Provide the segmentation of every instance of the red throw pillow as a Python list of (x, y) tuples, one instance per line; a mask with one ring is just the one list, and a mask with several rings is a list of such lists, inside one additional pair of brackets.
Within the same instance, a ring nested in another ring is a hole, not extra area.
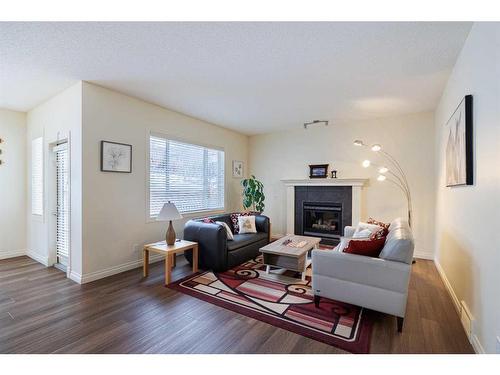
[(384, 246), (385, 242), (385, 237), (380, 239), (360, 240), (350, 240), (349, 244), (344, 250), (345, 253), (355, 254), (360, 255), (372, 257), (378, 257)]
[(205, 223), (214, 223), (216, 222), (212, 219), (208, 218), (204, 218), (203, 221)]

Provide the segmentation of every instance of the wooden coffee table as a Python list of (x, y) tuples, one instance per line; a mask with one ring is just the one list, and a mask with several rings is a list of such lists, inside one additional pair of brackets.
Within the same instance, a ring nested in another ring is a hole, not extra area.
[[(263, 261), (266, 266), (266, 272), (269, 273), (271, 267), (276, 267), (290, 270), (302, 273), (302, 280), (305, 280), (307, 267), (311, 264), (311, 260), (308, 256), (308, 252), (314, 248), (318, 248), (321, 238), (295, 235), (288, 235), (267, 245), (260, 249), (260, 251), (263, 255)], [(284, 245), (282, 244), (289, 239), (296, 242), (306, 241), (306, 244), (300, 248)]]
[(181, 240), (174, 243), (174, 245), (167, 245), (165, 241), (162, 241), (150, 244), (144, 245), (143, 252), (143, 276), (147, 277), (149, 273), (149, 253), (152, 252), (165, 255), (165, 285), (168, 285), (171, 281), (171, 269), (175, 262), (175, 254), (183, 252), (192, 249), (193, 251), (193, 273), (198, 272), (198, 243), (184, 240)]

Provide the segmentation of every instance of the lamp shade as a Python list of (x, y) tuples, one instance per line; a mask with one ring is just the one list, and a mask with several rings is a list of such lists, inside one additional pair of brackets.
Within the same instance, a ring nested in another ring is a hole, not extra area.
[(178, 211), (174, 203), (168, 202), (163, 205), (163, 206), (159, 214), (156, 219), (158, 221), (165, 221), (181, 219), (183, 217), (182, 216)]

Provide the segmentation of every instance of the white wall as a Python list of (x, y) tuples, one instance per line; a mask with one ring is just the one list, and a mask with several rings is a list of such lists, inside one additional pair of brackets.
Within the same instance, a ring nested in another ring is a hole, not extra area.
[[(49, 265), (55, 260), (55, 244), (49, 236), (49, 226), (53, 216), (54, 207), (50, 207), (49, 192), (52, 182), (50, 172), (53, 168), (50, 162), (51, 158), (50, 144), (65, 139), (70, 139), (70, 161), (71, 207), (70, 224), (71, 228), (70, 249), (70, 261), (71, 271), (77, 274), (81, 274), (81, 232), (82, 194), (81, 187), (82, 165), (81, 109), (82, 101), (82, 84), (79, 82), (52, 98), (29, 111), (27, 115), (27, 180), (28, 184), (27, 195), (27, 243), (28, 255), (44, 264)], [(44, 214), (42, 218), (31, 215), (31, 144), (32, 140), (39, 137), (43, 137), (44, 143)]]
[(0, 166), (0, 259), (23, 255), (26, 253), (26, 114), (24, 113), (0, 109), (0, 138), (4, 140), (0, 145), (1, 150), (0, 159), (3, 163)]
[[(465, 301), (475, 320), (472, 342), (478, 349), (478, 341), (487, 353), (495, 353), (495, 336), (500, 334), (500, 294), (498, 290), (500, 283), (500, 232), (497, 227), (500, 222), (500, 36), (500, 23), (475, 23), (470, 33), (447, 84), (436, 113), (437, 163), (436, 247), (437, 251), (436, 260), (441, 266), (458, 300)], [(449, 188), (445, 187), (445, 124), (463, 97), (468, 94), (473, 94), (474, 172), (474, 185)]]
[(308, 178), (309, 164), (330, 163), (330, 169), (337, 169), (339, 178), (371, 178), (370, 186), (363, 190), (362, 199), (362, 218), (373, 217), (389, 221), (399, 216), (406, 217), (406, 200), (399, 189), (388, 182), (380, 183), (376, 181), (376, 169), (363, 169), (360, 164), (365, 158), (381, 163), (383, 159), (378, 159), (377, 154), (368, 149), (353, 146), (353, 140), (362, 139), (368, 144), (381, 143), (387, 151), (397, 158), (406, 172), (412, 193), (414, 212), (413, 224), (416, 241), (416, 251), (418, 256), (433, 257), (434, 201), (434, 128), (432, 113), (421, 113), (412, 115), (345, 124), (333, 123), (326, 127), (321, 125), (313, 126), (306, 130), (302, 129), (254, 136), (250, 137), (249, 150), (250, 172), (264, 183), (266, 198), (265, 214), (270, 216), (274, 233), (284, 233), (286, 225), (285, 210), (285, 190), (281, 179)]
[[(247, 162), (247, 148), (248, 138), (243, 135), (176, 112), (85, 82), (83, 88), (83, 175), (84, 209), (83, 214), (84, 282), (113, 273), (140, 265), (143, 244), (160, 240), (164, 238), (167, 223), (146, 222), (146, 205), (147, 185), (146, 180), (148, 135), (150, 131), (159, 132), (191, 142), (222, 147), (225, 151), (226, 189), (226, 210), (240, 209), (240, 179), (232, 179), (231, 168), (232, 159)], [(130, 144), (133, 146), (133, 172), (129, 174), (100, 172), (100, 140), (107, 140)], [(182, 238), (182, 231), (185, 219), (173, 223), (178, 236)]]

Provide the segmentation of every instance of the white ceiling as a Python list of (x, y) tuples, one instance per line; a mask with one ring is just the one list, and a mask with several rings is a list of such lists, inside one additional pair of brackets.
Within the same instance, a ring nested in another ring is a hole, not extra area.
[(315, 119), (326, 119), (336, 123), (432, 110), (436, 107), (449, 74), (471, 27), (471, 23), (335, 23), (0, 23), (0, 107), (22, 111), (30, 109), (79, 80), (86, 80), (207, 121), (248, 134), (301, 127), (303, 122)]

